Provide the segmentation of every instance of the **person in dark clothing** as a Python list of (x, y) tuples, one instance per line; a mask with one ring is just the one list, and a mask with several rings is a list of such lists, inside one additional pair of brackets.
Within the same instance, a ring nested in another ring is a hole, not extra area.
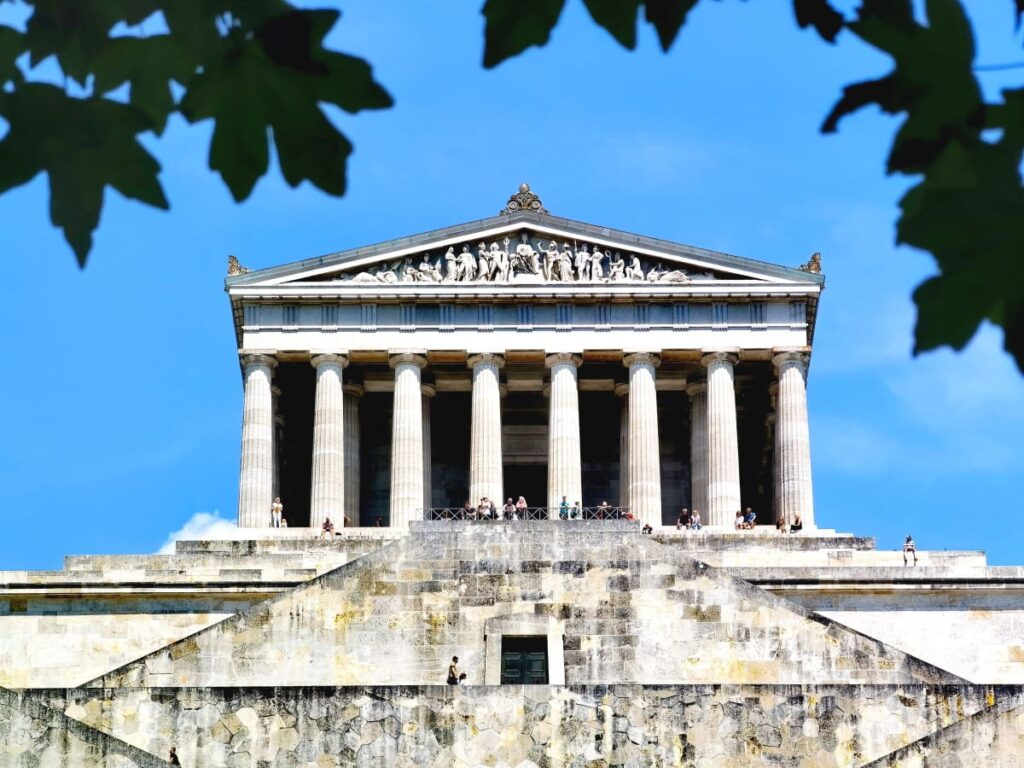
[(176, 747), (171, 746), (169, 754), (169, 764), (175, 766), (180, 766), (181, 764), (177, 755), (176, 751)]

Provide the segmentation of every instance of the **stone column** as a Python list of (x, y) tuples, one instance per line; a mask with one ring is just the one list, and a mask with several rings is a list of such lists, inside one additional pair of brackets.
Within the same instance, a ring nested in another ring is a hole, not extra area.
[(343, 384), (344, 438), (344, 511), (350, 520), (349, 525), (358, 527), (360, 523), (360, 401), (364, 389), (360, 386), (352, 384)]
[(630, 506), (629, 497), (629, 485), (630, 481), (629, 470), (629, 384), (621, 383), (615, 386), (615, 395), (620, 398), (619, 471), (619, 497), (617, 505), (626, 509)]
[(314, 355), (310, 361), (316, 372), (310, 507), (310, 528), (319, 531), (326, 517), (331, 517), (336, 527), (344, 526), (344, 423), (343, 400), (343, 369), (349, 364), (346, 355), (328, 353)]
[(660, 363), (660, 356), (652, 353), (634, 353), (625, 356), (624, 363), (629, 369), (629, 492), (630, 508), (638, 521), (660, 527), (662, 504), (660, 478), (660, 448), (658, 427), (657, 398), (655, 384), (655, 369)]
[(408, 353), (390, 355), (390, 364), (395, 373), (391, 462), (390, 513), (390, 527), (408, 529), (410, 522), (418, 518), (423, 502), (423, 436), (421, 375), (427, 361), (424, 356)]
[(546, 356), (546, 365), (551, 371), (549, 411), (548, 482), (547, 504), (550, 516), (556, 518), (562, 496), (566, 496), (570, 506), (576, 501), (583, 503), (578, 384), (578, 367), (582, 361), (582, 356), (565, 353), (559, 353)]
[(503, 491), (503, 477), (501, 421), (501, 397), (499, 383), (499, 370), (505, 361), (501, 355), (486, 353), (471, 356), (467, 362), (472, 371), (472, 399), (469, 492), (470, 502), (475, 506), (484, 495), (491, 499), (500, 507)]
[(808, 418), (806, 394), (806, 373), (808, 358), (804, 352), (786, 352), (775, 355), (772, 363), (777, 367), (779, 379), (777, 417), (776, 463), (779, 507), (776, 514), (782, 515), (788, 524), (800, 513), (804, 528), (811, 529), (815, 528), (814, 517)]
[(261, 354), (253, 354), (242, 357), (244, 381), (244, 401), (238, 512), (238, 527), (243, 528), (269, 527), (271, 523), (270, 507), (273, 499), (273, 410), (271, 388), (271, 381), (277, 362), (273, 356)]
[(707, 523), (711, 526), (728, 529), (733, 525), (736, 511), (741, 508), (738, 443), (735, 390), (734, 383), (734, 367), (739, 357), (733, 352), (717, 351), (703, 355), (701, 362), (707, 369), (707, 419), (708, 441), (707, 471), (708, 475)]
[(703, 521), (708, 513), (708, 434), (707, 411), (707, 384), (703, 381), (688, 384), (686, 391), (689, 397), (690, 409), (691, 500), (690, 509), (699, 511)]
[(423, 422), (423, 452), (424, 492), (423, 509), (426, 510), (432, 507), (432, 449), (431, 426), (431, 402), (436, 393), (436, 388), (432, 385), (421, 385)]

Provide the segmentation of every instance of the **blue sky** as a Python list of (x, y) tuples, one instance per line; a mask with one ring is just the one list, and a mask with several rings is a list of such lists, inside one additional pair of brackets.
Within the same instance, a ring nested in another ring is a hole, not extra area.
[[(887, 61), (844, 34), (836, 47), (796, 28), (788, 2), (702, 3), (669, 55), (662, 54), (650, 29), (642, 29), (638, 52), (626, 52), (590, 22), (580, 0), (570, 0), (550, 45), (484, 72), (480, 3), (347, 3), (331, 42), (340, 49), (368, 57), (397, 102), (394, 109), (354, 116), (331, 113), (356, 146), (344, 199), (329, 198), (306, 185), (291, 191), (273, 170), (244, 205), (236, 205), (205, 163), (210, 127), (173, 120), (164, 138), (152, 141), (173, 210), (158, 212), (109, 193), (88, 268), (80, 272), (67, 245), (49, 223), (45, 178), (0, 197), (0, 245), (5, 271), (0, 479), (4, 495), (0, 569), (58, 568), (65, 553), (156, 552), (172, 532), (235, 517), (242, 389), (223, 278), (228, 253), (258, 268), (493, 215), (524, 179), (557, 215), (793, 266), (821, 250), (828, 282), (821, 306), (809, 386), (818, 524), (877, 538), (880, 548), (894, 548), (911, 531), (922, 549), (986, 549), (993, 564), (1021, 563), (1017, 507), (1024, 467), (1024, 381), (1000, 349), (1001, 334), (986, 328), (962, 355), (944, 351), (912, 359), (912, 288), (934, 270), (929, 256), (893, 245), (898, 200), (909, 181), (883, 177), (885, 155), (897, 122), (868, 111), (844, 122), (837, 137), (816, 131), (844, 84), (886, 73)], [(968, 3), (977, 22), (981, 64), (1024, 61), (1020, 35), (1014, 35), (1010, 0)], [(986, 89), (1019, 83), (1023, 70), (982, 75)]]

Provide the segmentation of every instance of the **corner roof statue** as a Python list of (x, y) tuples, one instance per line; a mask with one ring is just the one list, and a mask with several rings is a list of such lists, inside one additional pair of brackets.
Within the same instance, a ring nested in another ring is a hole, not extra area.
[[(770, 765), (803, 766), (1014, 765), (1024, 751), (1024, 578), (1020, 568), (989, 568), (981, 552), (877, 551), (873, 538), (829, 529), (813, 500), (807, 383), (818, 305), (824, 286), (819, 253), (795, 269), (552, 216), (526, 184), (491, 218), (282, 265), (249, 271), (231, 256), (226, 281), (240, 364), (241, 458), (237, 528), (228, 540), (179, 540), (172, 555), (69, 555), (62, 571), (0, 573), (0, 766), (147, 767), (163, 763), (172, 750), (185, 766)], [(865, 489), (864, 504), (886, 496), (875, 487)]]

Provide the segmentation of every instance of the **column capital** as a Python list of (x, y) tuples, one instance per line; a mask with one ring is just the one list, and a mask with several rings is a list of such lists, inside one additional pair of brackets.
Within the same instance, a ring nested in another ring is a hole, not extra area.
[(499, 369), (503, 367), (504, 363), (504, 357), (502, 354), (486, 352), (470, 355), (467, 360), (467, 367), (472, 368), (482, 364), (490, 364), (495, 365)]
[(614, 394), (618, 397), (623, 397), (628, 396), (630, 387), (628, 383), (616, 383), (614, 389)]
[(802, 370), (805, 370), (809, 361), (809, 355), (805, 350), (793, 349), (795, 350), (776, 349), (772, 359), (772, 363), (777, 369), (788, 363), (798, 363)]
[(623, 361), (623, 365), (628, 368), (638, 364), (649, 364), (655, 367), (659, 366), (661, 361), (660, 354), (652, 352), (634, 352), (625, 354)]
[(731, 366), (735, 366), (739, 360), (738, 349), (732, 347), (731, 349), (713, 350), (702, 350), (701, 365), (704, 367), (709, 367), (716, 363), (727, 363)]
[(685, 390), (688, 396), (692, 397), (698, 394), (705, 393), (707, 390), (707, 384), (706, 380), (698, 380), (687, 384)]
[(347, 383), (343, 385), (343, 393), (347, 396), (359, 397), (363, 395), (365, 389), (360, 385)]
[(266, 352), (247, 352), (243, 350), (240, 353), (240, 360), (243, 367), (247, 369), (254, 367), (268, 367), (272, 369), (279, 364), (274, 354)]
[(545, 361), (546, 368), (551, 368), (556, 365), (565, 364), (571, 364), (578, 368), (582, 362), (582, 356), (574, 353), (551, 353), (546, 356)]
[(427, 364), (427, 358), (423, 355), (409, 352), (393, 353), (389, 357), (389, 366), (394, 369), (402, 365), (414, 365), (421, 369), (425, 368)]
[(421, 384), (421, 394), (427, 397), (434, 397), (437, 391), (435, 386), (431, 384)]
[(349, 362), (347, 354), (343, 353), (329, 352), (314, 352), (311, 357), (310, 362), (314, 368), (319, 368), (321, 365), (330, 364), (338, 365), (342, 368), (346, 368)]

